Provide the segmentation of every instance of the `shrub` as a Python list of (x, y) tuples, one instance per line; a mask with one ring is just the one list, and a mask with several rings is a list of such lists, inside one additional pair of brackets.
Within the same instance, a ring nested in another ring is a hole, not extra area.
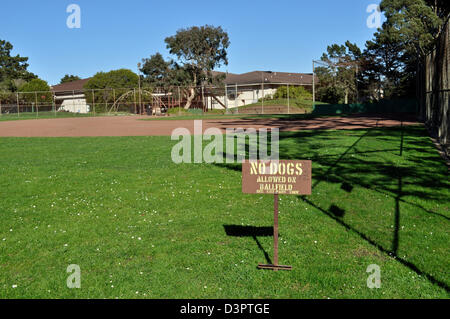
[(344, 93), (342, 89), (334, 87), (322, 87), (317, 90), (317, 97), (319, 101), (328, 103), (333, 104), (335, 104), (342, 103), (344, 99)]
[[(289, 86), (289, 98), (292, 99), (312, 100), (312, 94), (303, 87), (301, 86)], [(279, 87), (274, 95), (274, 99), (286, 99), (288, 96), (288, 90), (287, 86), (283, 86)]]

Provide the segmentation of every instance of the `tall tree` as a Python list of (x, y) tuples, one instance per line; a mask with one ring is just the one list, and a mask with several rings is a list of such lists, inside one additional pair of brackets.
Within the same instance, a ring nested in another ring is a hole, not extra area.
[(21, 79), (27, 81), (37, 77), (35, 75), (27, 70), (28, 66), (28, 57), (21, 57), (20, 55), (12, 56), (11, 51), (13, 50), (13, 46), (11, 43), (4, 40), (0, 40), (0, 83), (4, 83), (0, 86), (13, 90), (18, 90), (15, 80)]
[(439, 6), (446, 6), (442, 2), (437, 0), (433, 1), (417, 0), (382, 0), (380, 7), (386, 17), (386, 21), (384, 26), (380, 32), (384, 32), (393, 29), (398, 33), (394, 36), (399, 36), (399, 41), (406, 45), (406, 49), (416, 53), (420, 58), (424, 58), (434, 47), (436, 41), (442, 30), (443, 20), (446, 9)]
[(67, 83), (79, 80), (81, 80), (81, 78), (77, 76), (73, 75), (66, 74), (60, 81), (60, 84)]
[(405, 64), (407, 61), (405, 49), (405, 44), (401, 41), (400, 36), (397, 30), (385, 24), (382, 30), (376, 32), (373, 39), (366, 42), (366, 47), (362, 55), (361, 68), (361, 74), (362, 88), (366, 95), (371, 99), (380, 99), (383, 97), (387, 98), (404, 95), (402, 75), (406, 68)]
[[(119, 96), (138, 86), (139, 78), (137, 74), (128, 69), (121, 69), (117, 70), (113, 70), (108, 72), (97, 72), (84, 86), (87, 101), (95, 103), (112, 103), (115, 97)], [(114, 90), (107, 90), (105, 89), (116, 89)], [(94, 92), (98, 89), (101, 91)]]
[(19, 90), (22, 94), (21, 93), (21, 97), (28, 102), (35, 102), (36, 98), (40, 102), (52, 102), (52, 94), (50, 91), (50, 87), (47, 82), (41, 79), (35, 78), (21, 86)]
[[(448, 18), (449, 10), (448, 1), (434, 0), (382, 0), (380, 6), (386, 18), (386, 20), (379, 32), (384, 41), (382, 45), (389, 43), (397, 43), (405, 46), (401, 51), (404, 55), (399, 59), (403, 68), (400, 73), (401, 88), (404, 92), (402, 94), (416, 95), (422, 105), (424, 97), (421, 93), (422, 91), (419, 87), (421, 80), (417, 76), (418, 72), (422, 69), (425, 58), (436, 46), (437, 40), (441, 34), (444, 21)], [(414, 81), (417, 87), (414, 90)]]
[(190, 86), (186, 93), (187, 99), (185, 109), (189, 109), (196, 95), (196, 87), (207, 83), (211, 83), (218, 80), (216, 76), (213, 75), (212, 71), (223, 64), (228, 65), (227, 50), (230, 43), (228, 35), (221, 27), (217, 27), (207, 25), (198, 27), (196, 26), (189, 28), (179, 30), (174, 36), (168, 37), (165, 40), (170, 53), (176, 56), (179, 61), (173, 65), (173, 70), (175, 74), (175, 79)]
[(164, 60), (163, 56), (158, 52), (149, 58), (142, 59), (142, 66), (139, 70), (145, 75), (145, 82), (153, 86), (157, 86), (159, 87), (169, 85), (171, 84), (170, 81), (172, 74), (171, 74), (173, 70), (172, 67), (173, 62)]
[(84, 86), (85, 89), (95, 89), (118, 88), (134, 88), (138, 86), (138, 79), (139, 79), (137, 74), (128, 69), (120, 69), (118, 70), (114, 70), (107, 72), (99, 72), (94, 75)]
[(327, 47), (327, 52), (322, 55), (321, 59), (327, 66), (318, 68), (317, 72), (321, 85), (326, 89), (322, 92), (328, 92), (331, 86), (336, 92), (333, 93), (333, 99), (340, 89), (343, 93), (343, 99), (345, 104), (349, 104), (350, 96), (355, 102), (357, 99), (357, 76), (360, 59), (362, 54), (360, 49), (354, 44), (349, 41), (346, 41), (345, 45), (334, 44)]

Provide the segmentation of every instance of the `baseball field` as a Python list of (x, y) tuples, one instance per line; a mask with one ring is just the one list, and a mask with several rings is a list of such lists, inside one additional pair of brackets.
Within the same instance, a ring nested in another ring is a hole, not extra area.
[[(178, 127), (193, 128), (193, 120), (148, 121), (135, 117), (66, 118), (0, 122), (0, 298), (449, 298), (449, 243), (450, 185), (447, 166), (436, 150), (425, 128), (414, 120), (375, 116), (331, 117), (305, 119), (254, 117), (203, 120), (203, 128), (216, 127), (223, 130), (229, 127), (280, 127), (280, 158), (312, 160), (312, 196), (280, 196), (280, 261), (293, 267), (291, 272), (258, 270), (258, 262), (270, 263), (272, 255), (273, 196), (242, 194), (240, 164), (174, 164), (171, 159), (171, 149), (177, 143), (170, 138), (171, 131)], [(67, 287), (68, 265), (79, 265), (81, 273), (81, 288), (72, 290)], [(367, 284), (369, 265), (378, 265), (381, 272), (381, 289), (370, 289)]]

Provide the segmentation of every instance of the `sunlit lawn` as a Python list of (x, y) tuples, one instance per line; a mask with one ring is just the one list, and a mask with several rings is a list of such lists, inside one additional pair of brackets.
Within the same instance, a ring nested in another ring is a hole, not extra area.
[[(283, 159), (311, 159), (313, 163), (313, 195), (304, 197), (280, 196), (280, 263), (294, 266), (292, 272), (272, 272), (255, 268), (259, 262), (268, 262), (273, 255), (272, 236), (255, 236), (245, 231), (227, 235), (226, 228), (243, 229), (235, 226), (271, 227), (273, 220), (273, 196), (249, 195), (241, 193), (240, 165), (173, 164), (170, 155), (174, 142), (167, 137), (55, 138), (0, 138), (0, 298), (336, 298), (448, 298), (450, 260), (449, 253), (450, 186), (447, 169), (421, 126), (405, 128), (335, 131), (306, 131), (295, 133), (283, 133), (280, 148)], [(66, 267), (74, 263), (81, 267), (81, 289), (68, 289)], [(380, 265), (382, 285), (380, 289), (367, 289), (367, 267), (372, 264)]]

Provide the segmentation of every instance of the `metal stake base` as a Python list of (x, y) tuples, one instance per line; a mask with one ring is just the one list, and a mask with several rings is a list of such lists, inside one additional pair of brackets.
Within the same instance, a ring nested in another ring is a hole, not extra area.
[(292, 266), (282, 265), (272, 265), (258, 264), (258, 269), (268, 269), (276, 271), (281, 270), (288, 270), (288, 271), (292, 270)]
[(278, 212), (279, 214), (278, 207), (278, 194), (274, 194), (274, 264), (270, 265), (264, 264), (260, 264), (258, 265), (258, 269), (270, 269), (275, 271), (282, 270), (292, 270), (292, 266), (280, 265), (278, 265)]

